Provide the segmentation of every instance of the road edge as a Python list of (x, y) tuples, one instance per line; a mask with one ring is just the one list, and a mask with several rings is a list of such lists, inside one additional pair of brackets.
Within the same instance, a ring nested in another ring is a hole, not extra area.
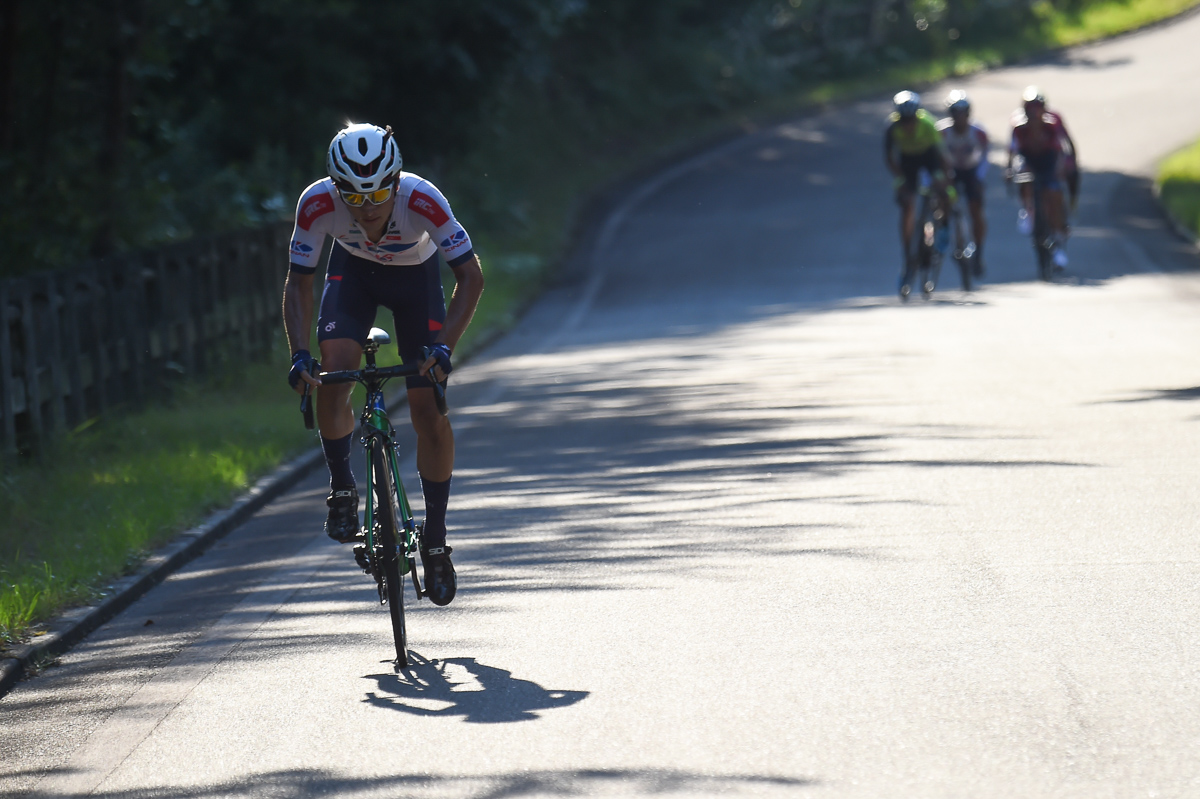
[(200, 524), (179, 535), (148, 558), (136, 572), (118, 581), (107, 589), (105, 598), (97, 604), (72, 609), (56, 619), (48, 632), (27, 643), (8, 648), (0, 664), (0, 697), (4, 696), (26, 675), (35, 674), (104, 623), (112, 619), (181, 567), (202, 554), (216, 542), (241, 525), (261, 509), (293, 487), (324, 462), (321, 447), (315, 447), (274, 470), (260, 479), (229, 506), (213, 513)]

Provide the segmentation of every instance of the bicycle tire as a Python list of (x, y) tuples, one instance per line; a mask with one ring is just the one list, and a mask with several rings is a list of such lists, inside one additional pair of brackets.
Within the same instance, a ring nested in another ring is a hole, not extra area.
[(403, 582), (399, 567), (399, 558), (396, 489), (386, 453), (386, 442), (380, 437), (373, 437), (370, 447), (370, 461), (376, 500), (375, 516), (379, 529), (380, 565), (395, 643), (397, 668), (408, 667), (407, 643), (403, 599)]
[(1052, 247), (1046, 245), (1050, 235), (1042, 186), (1035, 182), (1034, 191), (1034, 212), (1033, 243), (1037, 261), (1038, 279), (1047, 282), (1051, 282), (1053, 278), (1053, 264)]

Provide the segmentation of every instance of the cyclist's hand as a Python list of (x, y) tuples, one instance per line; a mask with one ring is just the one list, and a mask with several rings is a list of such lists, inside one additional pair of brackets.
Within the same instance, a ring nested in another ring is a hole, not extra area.
[(318, 386), (322, 382), (315, 376), (320, 370), (320, 365), (307, 350), (299, 350), (292, 356), (292, 365), (288, 375), (289, 385), (298, 393), (302, 393), (304, 388), (301, 383), (305, 383), (309, 386)]
[(449, 346), (443, 343), (437, 343), (425, 348), (426, 359), (420, 368), (419, 374), (428, 377), (439, 383), (444, 382), (453, 369), (451, 362), (451, 350)]

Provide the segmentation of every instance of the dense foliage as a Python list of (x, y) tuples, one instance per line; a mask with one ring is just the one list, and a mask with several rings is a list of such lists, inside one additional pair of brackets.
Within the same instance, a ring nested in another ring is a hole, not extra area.
[[(621, 147), (649, 128), (709, 116), (791, 86), (937, 54), (980, 39), (1026, 34), (1047, 11), (1088, 0), (654, 0), (441, 0), (431, 3), (354, 0), (7, 0), (0, 15), (0, 176), (0, 275), (75, 263), (93, 256), (286, 216), (300, 188), (323, 174), (323, 150), (331, 135), (346, 119), (394, 125), (408, 164), (431, 177), (467, 186), (454, 175), (463, 164), (497, 178), (538, 168), (549, 152), (581, 159), (590, 148)], [(454, 200), (482, 229), (517, 230), (529, 222), (509, 180), (503, 197), (484, 184)]]

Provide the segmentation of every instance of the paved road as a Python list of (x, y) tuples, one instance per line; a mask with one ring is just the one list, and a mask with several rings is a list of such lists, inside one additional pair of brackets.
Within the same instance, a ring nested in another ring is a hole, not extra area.
[(989, 285), (969, 296), (950, 288), (904, 307), (893, 297), (898, 253), (877, 140), (885, 103), (867, 102), (757, 132), (668, 172), (628, 199), (602, 234), (591, 280), (550, 293), (513, 334), (455, 380), (460, 456), (453, 520), (462, 591), (451, 608), (417, 607), (409, 619), (417, 665), (407, 676), (391, 672), (387, 620), (344, 550), (315, 535), (324, 491), (316, 478), (282, 499), (43, 673), (0, 700), (3, 795), (508, 797), (593, 795), (1010, 796), (1200, 796), (1200, 545), (1197, 540), (1200, 409), (1200, 274), (1195, 253), (1166, 233), (1150, 206), (1144, 178), (1155, 159), (1200, 132), (1200, 15), (1178, 25), (1073, 52), (1052, 62), (991, 73), (966, 82), (986, 126), (999, 133), (1023, 85), (1036, 79), (1068, 118), (1090, 171), (1066, 279), (1055, 285), (1033, 283), (1032, 253), (1015, 232), (1012, 202), (993, 187)]

